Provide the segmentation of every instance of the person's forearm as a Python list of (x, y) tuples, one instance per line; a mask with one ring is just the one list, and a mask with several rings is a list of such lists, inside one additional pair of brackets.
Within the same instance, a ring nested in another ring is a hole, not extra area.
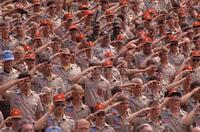
[(127, 121), (133, 123), (134, 119), (140, 115), (144, 112), (146, 111), (146, 109), (142, 109), (130, 115), (127, 119)]
[(48, 118), (49, 114), (50, 113), (46, 113), (46, 114), (42, 116), (39, 120), (37, 120), (34, 126), (36, 130), (40, 130), (43, 129)]
[(194, 91), (192, 91), (190, 92), (185, 95), (181, 97), (181, 102), (182, 104), (186, 104), (192, 95), (193, 95)]
[(11, 87), (15, 85), (16, 81), (17, 80), (12, 80), (0, 86), (0, 94), (2, 94), (3, 93)]
[(185, 126), (189, 126), (193, 123), (193, 119), (195, 115), (195, 111), (193, 109), (191, 112), (184, 117), (183, 116), (182, 124), (187, 125)]
[(183, 82), (183, 79), (182, 79), (178, 81), (168, 85), (169, 86), (167, 86), (164, 88), (168, 91), (172, 91), (170, 90), (174, 89)]

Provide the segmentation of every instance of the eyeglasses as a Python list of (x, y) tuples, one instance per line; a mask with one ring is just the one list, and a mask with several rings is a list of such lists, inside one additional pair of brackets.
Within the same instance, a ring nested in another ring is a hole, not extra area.
[(195, 62), (199, 62), (199, 58), (193, 58), (192, 61)]
[(63, 104), (58, 103), (60, 104), (55, 104), (56, 107), (61, 107), (59, 106), (63, 107), (66, 105), (62, 103)]

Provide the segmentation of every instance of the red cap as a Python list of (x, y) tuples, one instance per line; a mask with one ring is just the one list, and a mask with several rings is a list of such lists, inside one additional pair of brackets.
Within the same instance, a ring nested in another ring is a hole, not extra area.
[(81, 41), (85, 39), (85, 35), (81, 33), (77, 36), (77, 38), (80, 42)]
[(41, 26), (52, 26), (52, 24), (51, 20), (47, 19), (45, 19), (40, 22), (41, 24)]
[(153, 41), (150, 37), (146, 36), (144, 36), (143, 39), (146, 43), (152, 43)]
[(113, 66), (113, 62), (111, 60), (107, 60), (103, 62), (102, 66), (105, 67), (112, 67)]
[(192, 51), (191, 55), (194, 57), (199, 57), (200, 55), (200, 50), (194, 50), (196, 51)]
[(34, 4), (39, 3), (42, 1), (40, 0), (32, 0), (33, 5)]
[(10, 113), (10, 117), (15, 118), (22, 118), (22, 111), (21, 110), (17, 108), (13, 108)]
[(107, 10), (105, 14), (108, 16), (113, 15), (114, 15), (113, 11), (111, 10)]
[(184, 70), (193, 71), (193, 69), (189, 64), (187, 67), (186, 65), (183, 69), (184, 72)]
[(70, 13), (65, 13), (64, 15), (64, 19), (67, 20), (72, 20), (73, 19), (73, 15)]
[(108, 58), (113, 56), (111, 51), (106, 52), (104, 55), (107, 59)]
[(85, 43), (87, 46), (91, 47), (95, 46), (95, 43), (91, 42), (93, 41), (89, 41)]
[(26, 52), (28, 51), (32, 51), (32, 47), (28, 45), (24, 45), (23, 47)]
[(72, 24), (69, 28), (69, 30), (74, 30), (72, 29), (78, 30), (77, 26), (73, 24), (73, 26)]
[(200, 27), (200, 21), (196, 21), (192, 23), (193, 25), (193, 27)]
[(149, 14), (155, 15), (159, 13), (153, 8), (149, 8), (149, 10), (148, 8), (146, 12)]
[(126, 38), (122, 35), (121, 34), (117, 35), (116, 40), (122, 41)]
[(29, 54), (28, 52), (25, 56), (25, 60), (35, 60), (36, 58), (35, 54), (31, 52)]
[(36, 32), (34, 36), (35, 39), (40, 39), (42, 36), (41, 32)]
[(83, 13), (85, 15), (93, 15), (94, 14), (93, 11), (89, 10), (84, 10)]
[(98, 102), (95, 106), (95, 110), (97, 111), (100, 110), (104, 110), (104, 108), (105, 108), (103, 104), (99, 103)]
[(128, 0), (119, 0), (120, 5), (123, 6), (127, 5), (128, 4)]
[(84, 4), (81, 4), (79, 7), (80, 11), (82, 9), (88, 9), (88, 5)]
[(58, 94), (53, 97), (53, 102), (65, 102), (65, 95), (61, 93), (62, 94)]

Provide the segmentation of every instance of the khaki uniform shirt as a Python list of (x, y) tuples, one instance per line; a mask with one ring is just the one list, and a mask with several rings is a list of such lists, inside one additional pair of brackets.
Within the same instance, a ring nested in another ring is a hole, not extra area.
[(161, 120), (165, 123), (172, 127), (176, 132), (188, 132), (184, 129), (184, 125), (181, 123), (183, 116), (187, 115), (185, 114), (187, 113), (181, 110), (180, 113), (181, 114), (177, 117), (173, 116), (169, 110), (164, 110), (161, 114)]
[(101, 128), (97, 127), (95, 123), (91, 125), (93, 126), (90, 127), (90, 132), (115, 132), (113, 128), (107, 124), (105, 123), (104, 127)]
[(95, 80), (89, 75), (87, 76), (86, 76), (80, 79), (79, 82), (79, 83), (84, 86), (83, 87), (85, 92), (85, 105), (90, 106), (88, 107), (93, 107), (98, 103), (104, 102), (106, 100), (111, 96), (111, 90), (109, 86), (109, 84), (102, 76), (99, 80)]
[(53, 94), (57, 94), (63, 92), (67, 91), (66, 90), (66, 89), (63, 82), (62, 78), (57, 75), (53, 74), (51, 79), (49, 79), (45, 78), (42, 74), (38, 74), (40, 75), (37, 75), (33, 82), (35, 89), (36, 87), (35, 91), (38, 93), (40, 93), (41, 89), (44, 87), (50, 87), (52, 89), (53, 93)]
[(132, 132), (132, 128), (129, 122), (127, 122), (127, 120), (117, 113), (112, 113), (110, 114), (109, 114), (106, 116), (106, 120), (108, 123), (110, 125), (114, 128), (115, 132)]
[(70, 64), (68, 69), (66, 70), (61, 66), (56, 65), (54, 66), (53, 67), (53, 72), (57, 75), (62, 78), (64, 85), (66, 89), (66, 90), (70, 90), (70, 86), (73, 84), (70, 82), (71, 77), (73, 77), (73, 76), (78, 74), (81, 73), (81, 68), (75, 64)]
[(70, 117), (75, 120), (76, 120), (87, 117), (91, 112), (90, 111), (89, 107), (83, 104), (81, 104), (81, 108), (80, 109), (76, 109), (74, 108), (72, 103), (70, 103), (65, 109), (65, 115)]
[(30, 92), (27, 96), (23, 94), (19, 91), (15, 92), (14, 91), (10, 91), (8, 92), (10, 104), (11, 105), (11, 109), (16, 108), (20, 108), (18, 109), (22, 110), (23, 114), (23, 118), (28, 120), (32, 122), (36, 121), (36, 115), (40, 115), (43, 111), (43, 109), (41, 101), (38, 94), (37, 95), (34, 91), (30, 91)]
[(168, 64), (167, 66), (162, 66), (163, 80), (164, 81), (163, 84), (165, 85), (169, 85), (172, 80), (174, 77), (176, 73), (176, 71), (174, 67), (172, 65)]
[(129, 105), (131, 109), (131, 110), (133, 113), (138, 111), (142, 109), (143, 108), (145, 108), (148, 104), (149, 100), (145, 97), (147, 96), (142, 96), (137, 98), (133, 96), (129, 98)]
[(62, 132), (72, 132), (74, 130), (75, 124), (74, 120), (73, 120), (69, 117), (64, 115), (62, 119), (61, 120), (57, 120), (54, 114), (51, 114), (50, 116), (49, 114), (46, 124), (47, 129), (48, 127), (57, 126), (61, 128), (62, 130)]
[(171, 53), (170, 52), (168, 56), (169, 58), (169, 62), (177, 71), (179, 69), (182, 64), (184, 60), (184, 56), (183, 55), (178, 53), (178, 54), (175, 55)]

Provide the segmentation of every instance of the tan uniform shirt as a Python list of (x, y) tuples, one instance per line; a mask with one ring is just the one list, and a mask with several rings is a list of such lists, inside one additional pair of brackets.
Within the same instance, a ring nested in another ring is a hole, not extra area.
[(70, 64), (68, 68), (69, 69), (65, 69), (61, 66), (56, 65), (54, 66), (53, 67), (53, 72), (60, 77), (61, 77), (65, 86), (66, 90), (70, 90), (70, 86), (73, 84), (70, 82), (71, 77), (73, 77), (75, 75), (80, 73), (81, 72), (81, 68), (78, 66), (74, 64)]
[(129, 103), (131, 110), (133, 113), (138, 111), (142, 109), (143, 108), (147, 107), (147, 106), (149, 102), (149, 100), (145, 97), (147, 96), (135, 97), (133, 96), (129, 98)]
[(162, 112), (161, 115), (161, 120), (165, 123), (172, 127), (176, 132), (187, 132), (184, 128), (184, 126), (181, 122), (184, 115), (185, 117), (186, 113), (187, 112), (182, 111), (181, 109), (180, 114), (178, 117), (173, 116), (169, 110), (166, 110)]
[(74, 108), (72, 103), (70, 103), (65, 109), (65, 115), (70, 117), (75, 120), (76, 120), (87, 117), (87, 116), (91, 113), (89, 107), (83, 104), (82, 103), (80, 109), (76, 109)]
[(43, 111), (43, 109), (41, 101), (39, 97), (39, 95), (37, 95), (34, 91), (30, 91), (30, 92), (27, 96), (23, 94), (19, 91), (15, 92), (13, 91), (9, 91), (11, 92), (8, 92), (10, 104), (11, 105), (11, 109), (14, 108), (20, 108), (18, 109), (22, 110), (23, 114), (23, 118), (28, 120), (32, 122), (36, 121), (36, 115), (40, 115)]
[(93, 107), (98, 103), (104, 102), (106, 100), (111, 96), (111, 90), (109, 86), (109, 84), (102, 76), (99, 80), (95, 80), (88, 75), (89, 76), (86, 76), (80, 79), (79, 82), (79, 83), (84, 86), (83, 87), (85, 92), (85, 105), (90, 106), (88, 107)]
[(74, 130), (75, 124), (74, 120), (73, 120), (69, 117), (64, 115), (62, 119), (61, 120), (57, 120), (54, 114), (51, 114), (50, 117), (49, 115), (46, 123), (46, 126), (47, 128), (53, 126), (57, 126), (61, 128), (63, 132), (72, 132)]
[(93, 125), (92, 123), (92, 126), (90, 128), (90, 132), (115, 132), (115, 131), (112, 127), (105, 123), (104, 127), (100, 128), (96, 126), (95, 122)]
[(57, 94), (63, 92), (67, 91), (66, 90), (66, 89), (63, 82), (62, 78), (57, 75), (53, 74), (52, 76), (53, 77), (49, 79), (45, 78), (42, 74), (38, 74), (40, 75), (37, 75), (34, 79), (33, 83), (35, 87), (34, 91), (35, 90), (38, 93), (40, 93), (42, 88), (44, 87), (48, 87), (52, 89), (53, 93), (53, 94)]
[(110, 114), (109, 114), (106, 116), (106, 120), (108, 123), (110, 125), (114, 128), (115, 132), (131, 132), (132, 130), (132, 128), (130, 124), (127, 120), (117, 113), (112, 113)]

